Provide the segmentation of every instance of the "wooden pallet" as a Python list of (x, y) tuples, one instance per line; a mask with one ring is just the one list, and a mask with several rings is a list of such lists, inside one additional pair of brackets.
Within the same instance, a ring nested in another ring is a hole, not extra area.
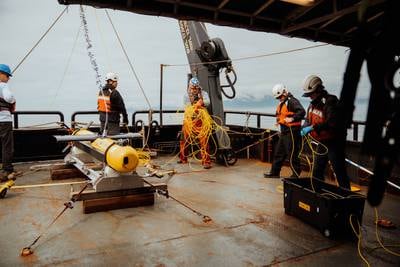
[[(62, 164), (60, 165), (59, 164), (52, 166), (50, 169), (50, 176), (52, 180), (72, 179), (75, 178), (87, 178), (85, 174), (84, 174), (72, 164)], [(101, 168), (100, 164), (95, 163), (91, 163), (87, 165), (89, 166), (88, 167), (92, 169)]]
[(149, 206), (154, 204), (154, 193), (144, 193), (140, 194), (115, 197), (104, 198), (84, 200), (83, 203), (83, 212), (86, 214), (96, 212), (112, 210), (119, 209), (135, 207), (144, 206)]
[(154, 199), (155, 189), (167, 190), (167, 185), (163, 183), (156, 183), (153, 188), (148, 185), (141, 187), (137, 188), (103, 192), (97, 192), (93, 189), (89, 188), (85, 190), (77, 197), (80, 190), (75, 189), (71, 193), (71, 197), (77, 198), (77, 201), (82, 201), (83, 205), (83, 212), (86, 214), (95, 212), (112, 210), (126, 208), (154, 205)]

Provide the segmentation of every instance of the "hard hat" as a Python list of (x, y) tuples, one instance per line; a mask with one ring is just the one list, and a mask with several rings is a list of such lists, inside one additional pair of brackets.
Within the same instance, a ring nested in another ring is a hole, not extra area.
[(2, 72), (10, 77), (12, 76), (11, 70), (9, 66), (5, 64), (0, 64), (0, 72)]
[(190, 79), (189, 84), (193, 86), (199, 87), (200, 85), (199, 81), (197, 77), (194, 77)]
[(272, 95), (276, 98), (279, 98), (283, 93), (287, 91), (286, 86), (282, 84), (277, 84), (273, 87), (272, 91)]
[(303, 96), (306, 97), (318, 89), (322, 86), (322, 81), (319, 76), (314, 75), (310, 75), (306, 77), (303, 82), (303, 89), (304, 93)]
[(105, 79), (106, 81), (110, 80), (114, 81), (118, 81), (118, 75), (112, 72), (110, 72), (106, 74)]

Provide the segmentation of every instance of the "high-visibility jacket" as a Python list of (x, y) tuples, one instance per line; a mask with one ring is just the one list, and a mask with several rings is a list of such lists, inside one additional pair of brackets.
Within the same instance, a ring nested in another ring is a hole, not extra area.
[[(288, 93), (288, 94), (284, 100), (278, 104), (276, 111), (276, 115), (277, 123), (281, 125), (280, 126), (281, 133), (289, 132), (289, 127), (293, 127), (300, 128), (301, 124), (302, 119), (303, 120), (306, 113), (303, 107), (299, 101), (290, 93)], [(294, 119), (293, 122), (289, 123), (285, 122), (284, 118), (288, 118), (286, 117), (290, 117)]]
[(284, 103), (280, 103), (277, 107), (276, 113), (277, 123), (288, 127), (299, 126), (301, 125), (301, 121), (294, 121), (289, 123), (285, 121), (285, 118), (293, 117), (293, 116), (295, 113), (288, 110), (288, 108), (285, 101)]
[(319, 97), (312, 101), (307, 111), (306, 125), (312, 125), (314, 129), (310, 134), (317, 140), (321, 141), (331, 139), (335, 137), (335, 125), (337, 120), (336, 115), (337, 111), (336, 111), (338, 100), (336, 96), (329, 94), (324, 90)]
[(110, 99), (111, 93), (107, 90), (103, 90), (99, 92), (98, 97), (98, 111), (108, 113), (113, 112), (111, 108), (111, 103)]
[(107, 118), (109, 122), (120, 122), (120, 114), (122, 114), (123, 120), (124, 123), (128, 124), (128, 115), (122, 97), (116, 89), (110, 89), (106, 84), (103, 89), (99, 92), (98, 97), (98, 111), (100, 111), (100, 121), (104, 122)]

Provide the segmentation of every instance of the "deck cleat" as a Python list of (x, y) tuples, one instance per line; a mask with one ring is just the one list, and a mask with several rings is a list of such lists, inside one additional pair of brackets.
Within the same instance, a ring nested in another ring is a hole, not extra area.
[(212, 221), (211, 217), (210, 217), (206, 215), (204, 215), (203, 218), (203, 222), (206, 223), (211, 223)]
[(29, 247), (24, 247), (21, 252), (21, 256), (26, 257), (24, 256), (28, 256), (32, 254), (33, 254), (33, 250)]

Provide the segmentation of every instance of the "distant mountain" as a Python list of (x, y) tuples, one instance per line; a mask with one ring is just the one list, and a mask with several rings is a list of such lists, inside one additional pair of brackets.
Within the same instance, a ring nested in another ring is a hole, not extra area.
[(249, 95), (245, 97), (237, 97), (234, 99), (226, 99), (224, 100), (224, 104), (226, 108), (256, 108), (256, 109), (269, 107), (274, 106), (276, 105), (276, 101), (273, 97), (269, 95), (265, 95), (261, 98), (257, 98), (254, 96)]
[[(224, 109), (227, 110), (256, 111), (254, 112), (267, 112), (265, 113), (275, 112), (276, 105), (278, 104), (277, 100), (270, 95), (265, 95), (261, 97), (257, 97), (253, 95), (248, 95), (244, 96), (238, 96), (233, 99), (228, 99), (224, 97)], [(356, 105), (356, 110), (354, 118), (358, 120), (365, 120), (366, 113), (366, 109), (368, 104), (368, 98), (362, 97), (358, 97)], [(174, 110), (178, 109), (183, 110), (183, 106), (175, 106), (170, 103), (165, 103), (163, 107), (164, 110)], [(300, 101), (304, 108), (307, 108), (310, 102), (309, 98), (298, 96), (298, 100)], [(134, 110), (127, 109), (131, 112), (134, 112)], [(158, 109), (158, 106), (155, 106), (154, 109)], [(145, 106), (144, 110), (148, 110)]]

